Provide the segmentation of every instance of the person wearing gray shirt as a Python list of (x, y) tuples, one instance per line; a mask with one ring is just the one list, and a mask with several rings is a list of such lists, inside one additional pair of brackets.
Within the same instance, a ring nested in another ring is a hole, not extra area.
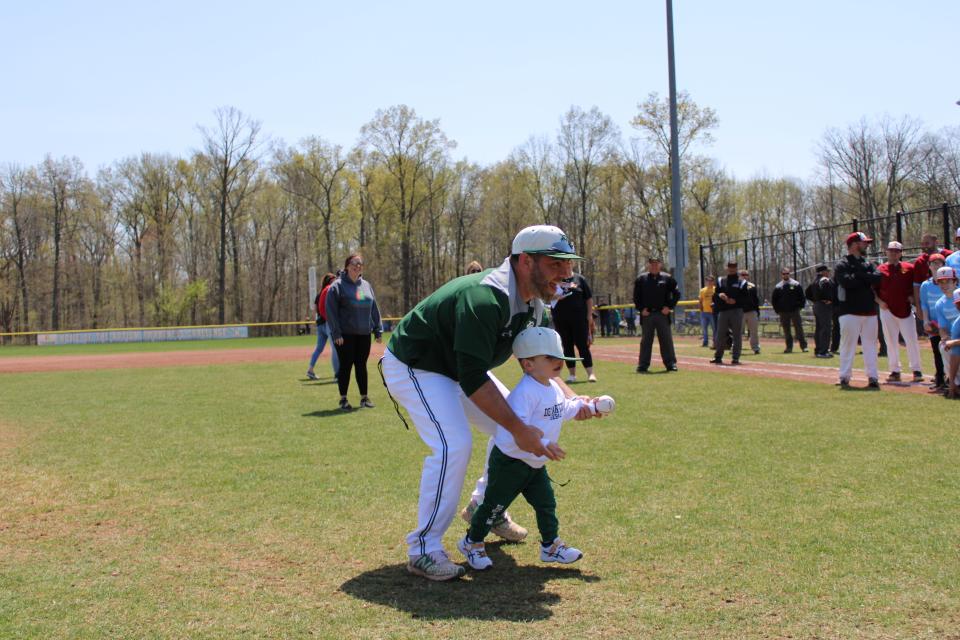
[(347, 257), (342, 274), (331, 284), (326, 297), (326, 310), (328, 330), (338, 354), (340, 364), (337, 377), (340, 396), (340, 408), (347, 411), (353, 408), (347, 400), (351, 369), (355, 369), (355, 376), (361, 397), (359, 406), (369, 408), (374, 406), (368, 396), (367, 362), (371, 347), (371, 333), (375, 334), (378, 344), (382, 341), (381, 317), (371, 284), (362, 278), (363, 258), (358, 253)]

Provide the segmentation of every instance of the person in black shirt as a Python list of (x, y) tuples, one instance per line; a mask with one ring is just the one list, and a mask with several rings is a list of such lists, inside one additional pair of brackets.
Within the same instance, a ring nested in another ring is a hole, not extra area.
[[(565, 295), (557, 301), (552, 311), (554, 326), (561, 338), (564, 354), (568, 358), (574, 358), (574, 347), (578, 351), (587, 373), (589, 382), (597, 382), (593, 369), (593, 365), (590, 344), (593, 339), (594, 326), (593, 317), (593, 296), (587, 280), (581, 274), (575, 274), (564, 283)], [(571, 360), (567, 364), (569, 373), (566, 382), (576, 382), (576, 362)]]
[(853, 232), (847, 238), (848, 255), (837, 263), (834, 269), (834, 282), (836, 286), (841, 330), (839, 384), (842, 388), (849, 388), (857, 342), (861, 342), (864, 364), (868, 379), (868, 388), (879, 389), (877, 354), (877, 336), (878, 332), (877, 307), (874, 289), (880, 285), (881, 273), (865, 257), (871, 239), (861, 232)]
[(677, 371), (676, 357), (672, 337), (670, 315), (679, 300), (679, 293), (676, 281), (670, 274), (661, 272), (661, 260), (652, 256), (648, 261), (648, 271), (640, 275), (635, 281), (633, 296), (634, 304), (641, 317), (641, 343), (637, 373), (645, 373), (650, 365), (654, 332), (657, 334), (661, 358), (667, 371)]
[(742, 347), (743, 317), (743, 306), (745, 295), (745, 282), (738, 277), (737, 263), (732, 261), (727, 263), (727, 275), (718, 279), (714, 297), (714, 309), (718, 315), (717, 330), (715, 334), (715, 357), (711, 362), (715, 364), (722, 364), (722, 357), (726, 348), (728, 332), (732, 332), (732, 359), (731, 364), (738, 365)]
[(780, 318), (785, 340), (785, 348), (784, 353), (792, 353), (793, 347), (793, 337), (791, 333), (791, 325), (795, 330), (802, 352), (807, 352), (807, 344), (802, 325), (801, 310), (806, 306), (806, 299), (802, 288), (799, 282), (791, 278), (791, 271), (785, 267), (782, 271), (782, 280), (775, 286), (771, 299), (771, 305)]
[(740, 271), (740, 276), (744, 284), (743, 286), (745, 295), (743, 300), (744, 322), (747, 328), (750, 341), (751, 348), (755, 354), (760, 354), (759, 329), (760, 307), (760, 297), (758, 287), (753, 283), (749, 281), (749, 271), (744, 269)]
[(815, 331), (815, 358), (833, 358), (830, 348), (834, 311), (835, 286), (830, 277), (830, 269), (822, 264), (816, 267), (816, 280), (811, 286), (814, 315), (816, 324)]

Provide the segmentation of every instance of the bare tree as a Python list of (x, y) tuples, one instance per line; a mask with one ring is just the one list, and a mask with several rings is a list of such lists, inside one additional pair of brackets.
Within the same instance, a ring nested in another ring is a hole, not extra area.
[[(434, 195), (427, 185), (428, 172), (445, 163), (450, 149), (455, 146), (440, 129), (438, 120), (429, 121), (418, 117), (413, 109), (405, 105), (398, 105), (385, 110), (378, 110), (372, 120), (361, 128), (361, 137), (374, 160), (385, 167), (390, 180), (387, 192), (389, 201), (396, 214), (400, 225), (401, 273), (402, 304), (404, 309), (412, 307), (414, 286), (413, 267), (414, 260), (412, 243), (414, 224)], [(434, 187), (442, 186), (435, 182)]]
[(36, 174), (30, 169), (26, 169), (17, 165), (8, 165), (0, 176), (0, 203), (3, 213), (5, 226), (9, 225), (13, 246), (14, 260), (17, 276), (21, 309), (20, 316), (20, 327), (29, 327), (30, 291), (27, 273), (29, 265), (35, 260), (42, 241), (42, 228), (36, 208), (28, 201), (32, 184), (36, 182)]
[(591, 209), (594, 205), (594, 195), (600, 185), (595, 172), (599, 166), (614, 159), (619, 138), (619, 130), (609, 117), (601, 113), (597, 107), (593, 107), (587, 112), (578, 107), (571, 107), (561, 121), (558, 143), (563, 155), (566, 171), (572, 184), (577, 206), (576, 210), (577, 248), (586, 252), (586, 233)]
[(217, 245), (218, 277), (217, 300), (218, 322), (225, 323), (226, 271), (228, 230), (231, 234), (234, 283), (234, 308), (235, 320), (239, 320), (242, 308), (240, 274), (240, 258), (236, 225), (246, 199), (255, 187), (259, 157), (262, 148), (261, 135), (261, 123), (250, 118), (234, 107), (221, 107), (214, 112), (216, 123), (212, 128), (199, 127), (203, 140), (203, 151), (209, 160), (211, 200), (219, 226), (219, 240)]
[(65, 158), (57, 161), (48, 155), (42, 163), (40, 176), (44, 189), (46, 207), (52, 232), (53, 252), (51, 300), (51, 328), (57, 331), (60, 327), (61, 305), (61, 267), (64, 245), (73, 228), (73, 221), (71, 217), (75, 203), (78, 182), (82, 172), (82, 167), (76, 158)]
[(529, 191), (537, 206), (544, 224), (563, 227), (562, 217), (567, 201), (570, 183), (555, 149), (546, 137), (532, 137), (525, 144), (514, 151), (513, 157), (518, 167), (520, 178)]
[(334, 271), (333, 228), (333, 217), (342, 213), (346, 202), (352, 191), (348, 175), (348, 159), (341, 146), (331, 144), (318, 137), (311, 137), (302, 141), (298, 148), (279, 153), (274, 169), (284, 190), (307, 203), (320, 217), (324, 235), (326, 267), (328, 271)]

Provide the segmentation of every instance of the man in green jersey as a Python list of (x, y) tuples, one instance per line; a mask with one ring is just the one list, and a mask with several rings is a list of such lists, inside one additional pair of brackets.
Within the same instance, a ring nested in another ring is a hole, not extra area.
[[(381, 364), (385, 382), (392, 397), (408, 411), (419, 434), (432, 451), (424, 460), (420, 487), (417, 527), (406, 537), (409, 548), (408, 571), (432, 580), (448, 580), (464, 575), (465, 569), (449, 560), (441, 539), (455, 517), (472, 446), (471, 424), (492, 437), (498, 424), (510, 432), (521, 450), (557, 459), (541, 442), (542, 431), (522, 422), (505, 402), (509, 391), (490, 371), (511, 357), (513, 338), (528, 326), (543, 324), (544, 303), (554, 298), (561, 282), (572, 275), (572, 261), (581, 258), (558, 227), (539, 225), (522, 229), (514, 239), (511, 254), (499, 267), (452, 280), (427, 297), (403, 318), (394, 331)], [(494, 532), (511, 540), (521, 540), (527, 532), (507, 518), (494, 523)], [(464, 513), (467, 520), (482, 499), (487, 477), (485, 470)], [(577, 397), (559, 378), (555, 379), (568, 397)]]

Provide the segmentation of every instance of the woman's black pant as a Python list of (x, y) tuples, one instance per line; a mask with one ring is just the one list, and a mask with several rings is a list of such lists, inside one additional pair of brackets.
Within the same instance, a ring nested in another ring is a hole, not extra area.
[[(565, 357), (575, 357), (574, 348), (579, 352), (584, 367), (589, 368), (593, 366), (592, 357), (589, 346), (588, 336), (589, 332), (588, 325), (585, 318), (581, 321), (565, 319), (559, 315), (554, 318), (555, 329), (561, 338)], [(568, 362), (567, 367), (573, 367), (576, 363)]]
[(355, 376), (361, 397), (366, 396), (368, 391), (367, 361), (371, 350), (371, 334), (364, 335), (343, 335), (343, 345), (335, 345), (339, 360), (339, 367), (337, 379), (340, 395), (346, 397), (349, 387), (351, 368), (355, 369)]

